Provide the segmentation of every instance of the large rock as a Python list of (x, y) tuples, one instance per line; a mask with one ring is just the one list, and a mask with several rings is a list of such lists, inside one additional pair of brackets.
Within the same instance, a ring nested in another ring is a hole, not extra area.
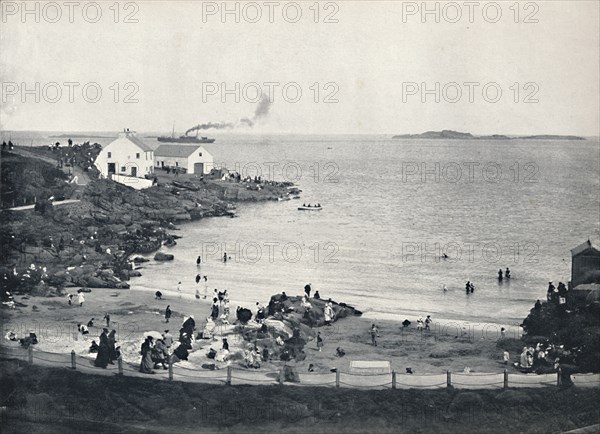
[(174, 255), (170, 254), (166, 254), (161, 252), (157, 252), (154, 257), (155, 260), (158, 261), (169, 261), (174, 259)]

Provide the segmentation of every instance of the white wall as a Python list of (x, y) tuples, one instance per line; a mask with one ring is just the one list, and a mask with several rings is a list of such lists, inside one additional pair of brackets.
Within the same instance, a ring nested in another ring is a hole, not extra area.
[(186, 169), (187, 173), (194, 174), (194, 163), (204, 163), (204, 170), (203, 174), (208, 174), (214, 166), (213, 156), (207, 152), (204, 148), (200, 147), (196, 150), (188, 157), (164, 157), (156, 154), (154, 158), (156, 168), (163, 167), (162, 162), (164, 162), (164, 167), (178, 167)]
[(153, 180), (146, 179), (135, 177), (119, 175), (112, 175), (111, 178), (114, 181), (133, 188), (139, 190), (151, 187), (153, 184)]
[(144, 151), (128, 139), (122, 134), (119, 138), (104, 147), (96, 159), (95, 164), (104, 177), (108, 177), (108, 163), (115, 163), (116, 175), (132, 175), (132, 168), (137, 168), (137, 177), (143, 178), (147, 174), (153, 173), (153, 165), (154, 159), (152, 151)]
[[(205, 150), (204, 148), (200, 147), (192, 154), (188, 158), (188, 163), (191, 170), (189, 173), (192, 173), (194, 165), (194, 163), (204, 163), (203, 167), (204, 171), (203, 174), (208, 174), (214, 167), (214, 161), (212, 155)], [(201, 152), (202, 156), (199, 155)]]

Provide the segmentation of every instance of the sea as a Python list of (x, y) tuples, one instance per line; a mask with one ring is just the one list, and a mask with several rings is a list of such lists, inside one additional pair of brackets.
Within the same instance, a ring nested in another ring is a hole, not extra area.
[[(210, 218), (178, 225), (176, 247), (162, 249), (176, 257), (171, 263), (147, 262), (141, 269), (143, 276), (131, 280), (132, 289), (175, 293), (179, 281), (185, 297), (193, 298), (198, 273), (208, 278), (199, 285), (201, 292), (228, 289), (233, 303), (251, 308), (258, 302), (266, 304), (272, 294), (285, 291), (289, 296), (302, 294), (307, 283), (323, 297), (350, 304), (369, 318), (404, 320), (431, 315), (434, 319), (465, 320), (508, 325), (520, 324), (537, 299), (543, 299), (549, 282), (570, 281), (571, 249), (589, 239), (597, 245), (600, 237), (600, 148), (598, 138), (582, 140), (449, 140), (393, 139), (391, 135), (283, 135), (216, 133), (216, 143), (203, 145), (214, 157), (216, 166), (269, 180), (294, 182), (302, 191), (299, 199), (237, 204), (235, 218)], [(2, 138), (26, 147), (67, 141), (59, 132), (2, 132)], [(107, 145), (116, 134), (87, 132), (74, 139), (75, 144), (86, 140)], [(299, 205), (321, 203), (321, 211), (299, 211)], [(510, 268), (512, 278), (498, 281), (498, 270)], [(155, 133), (137, 133), (144, 141), (155, 143)], [(472, 281), (476, 291), (466, 295), (465, 282)], [(196, 264), (197, 256), (203, 257), (200, 268)]]

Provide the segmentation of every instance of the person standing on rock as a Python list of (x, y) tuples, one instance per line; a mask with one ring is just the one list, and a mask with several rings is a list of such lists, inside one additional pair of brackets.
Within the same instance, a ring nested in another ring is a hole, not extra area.
[(78, 295), (78, 302), (80, 306), (81, 307), (82, 307), (84, 302), (85, 302), (85, 298), (83, 293), (81, 292), (79, 292)]
[(309, 284), (305, 285), (304, 290), (306, 294), (307, 298), (310, 298), (311, 287), (311, 283), (307, 283)]
[(170, 318), (172, 314), (172, 312), (170, 308), (170, 306), (169, 304), (166, 308), (165, 313), (165, 317), (166, 323), (168, 323)]
[(326, 326), (329, 326), (334, 318), (334, 313), (331, 302), (327, 302), (327, 303), (324, 308), (324, 322)]

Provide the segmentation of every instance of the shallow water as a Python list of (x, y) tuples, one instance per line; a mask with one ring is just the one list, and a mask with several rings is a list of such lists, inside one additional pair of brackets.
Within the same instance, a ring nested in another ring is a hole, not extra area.
[[(540, 141), (451, 141), (393, 140), (383, 137), (229, 137), (209, 148), (217, 160), (252, 176), (260, 166), (263, 176), (284, 179), (295, 180), (298, 164), (303, 174), (297, 182), (303, 191), (302, 199), (285, 202), (240, 205), (235, 219), (217, 218), (181, 225), (179, 245), (171, 250), (176, 259), (172, 263), (148, 265), (143, 277), (133, 281), (133, 287), (174, 289), (179, 278), (185, 291), (194, 292), (197, 255), (204, 257), (201, 273), (209, 276), (209, 289), (228, 289), (233, 299), (251, 306), (257, 301), (265, 302), (276, 291), (299, 295), (308, 281), (323, 296), (353, 304), (370, 316), (392, 318), (400, 312), (417, 317), (428, 314), (449, 319), (476, 319), (490, 322), (519, 323), (537, 299), (545, 296), (547, 281), (570, 281), (570, 249), (589, 238), (596, 242), (599, 233), (598, 164), (598, 142)], [(325, 209), (316, 213), (296, 211), (303, 202), (320, 202)], [(499, 284), (496, 276), (499, 268), (511, 268), (512, 278)], [(475, 282), (476, 292), (468, 297), (463, 290), (466, 279)], [(421, 178), (422, 166), (435, 172), (437, 162), (440, 170)], [(221, 260), (224, 251), (233, 257), (225, 264)], [(448, 253), (449, 260), (440, 260), (441, 253)], [(288, 162), (287, 177), (281, 168)]]
[[(217, 161), (253, 177), (259, 168), (264, 178), (295, 181), (303, 191), (300, 200), (239, 205), (236, 219), (213, 218), (181, 225), (177, 247), (168, 250), (176, 256), (172, 263), (146, 263), (142, 277), (131, 280), (132, 288), (174, 290), (181, 279), (184, 293), (194, 294), (197, 255), (204, 256), (200, 273), (208, 275), (209, 293), (215, 288), (230, 290), (232, 301), (251, 306), (277, 292), (300, 294), (308, 281), (322, 296), (352, 304), (369, 316), (393, 318), (400, 314), (416, 317), (431, 314), (436, 318), (463, 319), (519, 324), (537, 299), (544, 297), (548, 281), (570, 281), (570, 249), (589, 239), (597, 244), (600, 230), (599, 163), (598, 140), (574, 141), (393, 140), (385, 136), (245, 136), (222, 133), (214, 144), (204, 145)], [(319, 212), (296, 211), (303, 202), (320, 202), (324, 208)], [(499, 284), (496, 277), (498, 269), (511, 268), (512, 278)], [(475, 283), (475, 293), (467, 296), (463, 288), (467, 279)], [(225, 250), (233, 258), (225, 264), (220, 260)], [(440, 260), (440, 254), (447, 253), (450, 259)]]

